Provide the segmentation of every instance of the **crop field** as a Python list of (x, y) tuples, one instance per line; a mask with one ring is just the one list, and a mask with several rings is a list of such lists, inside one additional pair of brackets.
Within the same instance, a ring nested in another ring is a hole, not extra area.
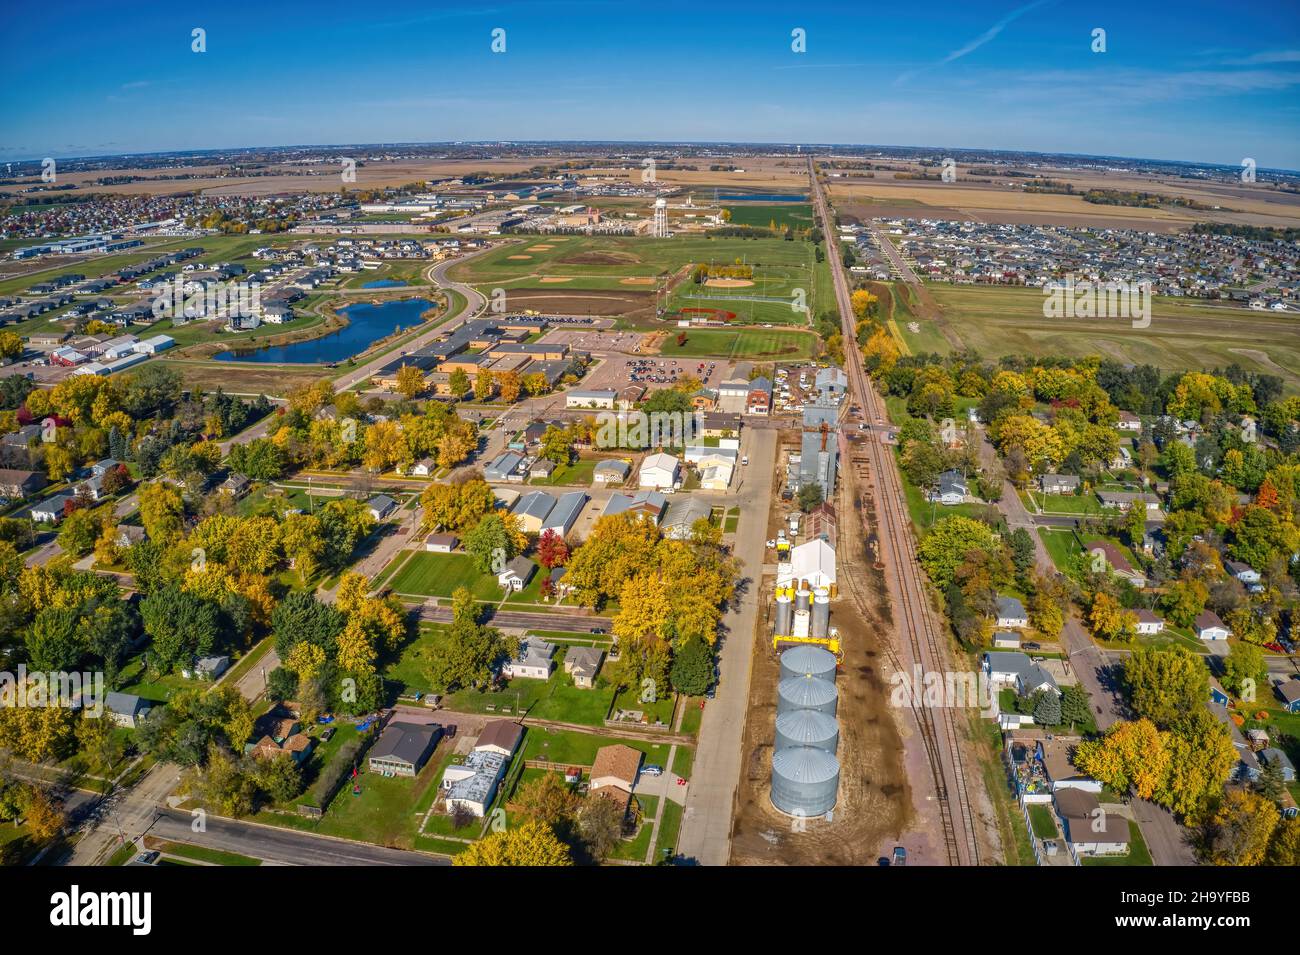
[(989, 288), (935, 284), (926, 286), (943, 310), (943, 323), (968, 347), (991, 359), (1008, 354), (1083, 356), (1097, 354), (1127, 363), (1150, 363), (1166, 372), (1227, 366), (1234, 362), (1251, 371), (1280, 375), (1292, 389), (1300, 386), (1300, 319), (1282, 314), (1259, 312), (1160, 298), (1154, 300), (1149, 328), (1135, 328), (1125, 319), (1050, 319), (1043, 316), (1043, 293), (1037, 289)]
[(730, 224), (735, 225), (782, 229), (788, 227), (795, 230), (811, 228), (814, 224), (813, 210), (810, 203), (791, 203), (752, 204), (728, 205), (724, 207), (730, 214)]
[(791, 330), (759, 329), (692, 329), (687, 330), (687, 339), (684, 345), (678, 345), (675, 336), (669, 334), (661, 344), (660, 354), (669, 357), (718, 357), (730, 359), (766, 359), (799, 360), (812, 358), (817, 354), (818, 341), (814, 333)]

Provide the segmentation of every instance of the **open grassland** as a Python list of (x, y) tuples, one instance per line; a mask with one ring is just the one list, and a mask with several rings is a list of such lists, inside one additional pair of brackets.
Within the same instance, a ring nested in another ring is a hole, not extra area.
[(1154, 300), (1150, 327), (1135, 328), (1125, 319), (1050, 319), (1043, 316), (1043, 293), (1035, 289), (974, 287), (934, 284), (927, 287), (943, 310), (943, 322), (966, 346), (991, 359), (1008, 354), (1079, 357), (1096, 353), (1123, 362), (1152, 364), (1166, 372), (1227, 366), (1233, 362), (1253, 371), (1280, 375), (1292, 389), (1300, 385), (1300, 319), (1291, 316), (1160, 298)]
[(811, 228), (815, 223), (811, 203), (782, 202), (774, 203), (731, 204), (724, 206), (730, 214), (730, 224), (767, 228), (783, 229), (788, 227), (795, 230)]

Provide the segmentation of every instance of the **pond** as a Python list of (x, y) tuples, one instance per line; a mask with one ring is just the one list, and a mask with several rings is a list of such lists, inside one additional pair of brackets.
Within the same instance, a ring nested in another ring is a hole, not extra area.
[(399, 287), (406, 286), (408, 283), (403, 280), (391, 279), (381, 279), (365, 283), (360, 286), (363, 289), (377, 289)]
[(265, 363), (325, 363), (343, 361), (363, 351), (377, 340), (420, 324), (420, 315), (433, 306), (432, 302), (422, 299), (404, 299), (377, 304), (359, 303), (338, 311), (349, 319), (349, 326), (322, 337), (275, 347), (234, 349), (214, 355), (217, 360)]

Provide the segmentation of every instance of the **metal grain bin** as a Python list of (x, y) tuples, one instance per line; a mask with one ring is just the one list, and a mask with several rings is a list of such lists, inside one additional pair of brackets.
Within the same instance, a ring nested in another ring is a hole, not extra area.
[(837, 666), (836, 657), (825, 648), (811, 645), (798, 645), (785, 650), (780, 656), (780, 679), (784, 680), (796, 676), (810, 676), (834, 682)]
[(778, 750), (808, 746), (834, 754), (836, 750), (838, 741), (838, 725), (836, 719), (827, 714), (812, 710), (790, 710), (777, 717), (775, 725), (775, 748)]
[(836, 804), (840, 768), (837, 758), (826, 751), (812, 747), (796, 747), (776, 751), (773, 760), (773, 770), (770, 796), (773, 806), (787, 815), (807, 817), (820, 816), (831, 810)]
[(796, 709), (812, 709), (834, 717), (837, 706), (837, 689), (834, 683), (820, 678), (807, 676), (795, 676), (779, 682), (777, 714)]

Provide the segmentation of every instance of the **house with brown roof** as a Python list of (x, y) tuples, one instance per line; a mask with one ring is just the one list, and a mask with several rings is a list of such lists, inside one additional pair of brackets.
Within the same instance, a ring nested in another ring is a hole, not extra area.
[(1100, 570), (1095, 561), (1103, 561), (1115, 575), (1129, 581), (1136, 587), (1141, 588), (1146, 586), (1146, 580), (1145, 575), (1133, 567), (1132, 563), (1118, 546), (1108, 541), (1098, 541), (1088, 545), (1088, 551), (1094, 560), (1094, 570)]
[(1087, 856), (1123, 854), (1127, 852), (1131, 837), (1128, 819), (1118, 813), (1104, 811), (1094, 793), (1076, 788), (1068, 788), (1055, 791), (1054, 799), (1063, 822), (1067, 839), (1077, 854)]
[(475, 751), (497, 752), (508, 759), (514, 755), (523, 736), (524, 729), (521, 725), (511, 720), (500, 719), (492, 721), (486, 724), (480, 733), (474, 747)]
[(642, 758), (641, 752), (623, 744), (615, 744), (598, 749), (590, 771), (589, 793), (609, 796), (627, 804), (637, 781)]

